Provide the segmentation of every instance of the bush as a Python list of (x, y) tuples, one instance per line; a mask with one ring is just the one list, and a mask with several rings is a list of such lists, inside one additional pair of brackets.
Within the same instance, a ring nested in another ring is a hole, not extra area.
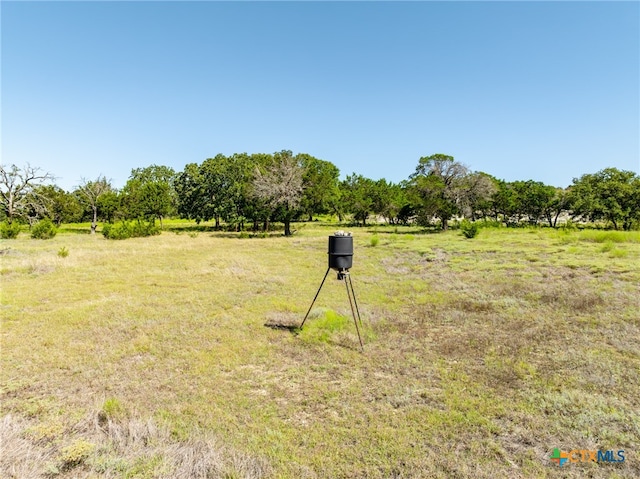
[(61, 465), (63, 470), (68, 470), (84, 463), (94, 451), (96, 447), (95, 445), (84, 440), (80, 439), (67, 446), (62, 449), (60, 459), (62, 464)]
[(460, 230), (461, 228), (462, 233), (465, 237), (470, 239), (476, 237), (479, 232), (479, 227), (478, 223), (474, 222), (473, 223), (465, 219), (460, 225)]
[(131, 232), (127, 223), (123, 222), (118, 224), (107, 224), (103, 226), (102, 232), (103, 236), (108, 239), (118, 239), (118, 240), (130, 238), (131, 236)]
[(65, 246), (61, 247), (57, 254), (58, 256), (62, 258), (66, 258), (69, 254), (69, 251)]
[(379, 243), (379, 238), (377, 234), (375, 234), (371, 237), (370, 241), (370, 245), (373, 247), (377, 246)]
[(20, 224), (16, 222), (10, 223), (6, 221), (0, 223), (0, 238), (5, 239), (15, 239), (20, 232), (21, 228)]
[(46, 218), (34, 224), (31, 230), (31, 237), (35, 239), (50, 239), (56, 236), (57, 232), (57, 229), (50, 219)]
[(160, 228), (151, 222), (147, 223), (139, 222), (124, 222), (116, 224), (105, 224), (102, 230), (103, 236), (108, 239), (120, 240), (135, 237), (145, 237), (160, 234)]
[(486, 218), (481, 221), (477, 223), (480, 228), (500, 228), (504, 225), (501, 221), (486, 219)]
[(161, 233), (161, 229), (152, 222), (145, 223), (141, 222), (133, 222), (133, 228), (132, 237), (142, 237), (158, 235)]

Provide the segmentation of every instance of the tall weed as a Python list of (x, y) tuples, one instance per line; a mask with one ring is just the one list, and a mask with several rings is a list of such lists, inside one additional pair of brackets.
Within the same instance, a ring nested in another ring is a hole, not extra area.
[(614, 245), (612, 241), (606, 241), (600, 249), (601, 252), (608, 252), (614, 249)]
[(586, 242), (605, 243), (640, 243), (640, 232), (632, 231), (610, 231), (588, 230), (582, 230), (579, 235), (579, 239)]

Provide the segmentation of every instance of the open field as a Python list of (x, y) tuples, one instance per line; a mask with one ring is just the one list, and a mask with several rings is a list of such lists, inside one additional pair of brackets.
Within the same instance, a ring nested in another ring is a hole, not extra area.
[[(276, 478), (449, 478), (640, 477), (640, 233), (535, 229), (484, 229), (471, 241), (456, 231), (428, 235), (415, 228), (355, 228), (353, 281), (364, 325), (365, 351), (361, 353), (343, 283), (331, 272), (302, 333), (284, 327), (301, 322), (326, 270), (326, 239), (337, 227), (306, 224), (294, 237), (241, 238), (232, 233), (171, 231), (155, 237), (117, 241), (66, 232), (44, 242), (26, 236), (1, 242), (1, 348), (0, 477), (111, 478), (271, 477)], [(569, 463), (560, 468), (548, 459), (554, 450), (625, 450), (624, 463)], [(57, 255), (63, 246), (69, 256)]]

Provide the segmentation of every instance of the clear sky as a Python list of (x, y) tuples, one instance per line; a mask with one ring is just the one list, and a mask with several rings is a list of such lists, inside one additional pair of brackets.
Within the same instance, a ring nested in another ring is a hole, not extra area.
[(445, 152), (470, 167), (510, 181), (531, 179), (558, 186), (568, 186), (573, 178), (608, 167), (640, 171), (640, 2), (39, 2), (0, 1), (1, 28), (2, 163), (43, 167), (58, 177), (57, 184), (67, 190), (102, 173), (122, 188), (132, 169), (158, 163), (179, 170), (219, 153), (292, 151), (307, 153), (338, 165), (343, 177), (353, 172), (397, 182), (410, 176), (422, 156)]

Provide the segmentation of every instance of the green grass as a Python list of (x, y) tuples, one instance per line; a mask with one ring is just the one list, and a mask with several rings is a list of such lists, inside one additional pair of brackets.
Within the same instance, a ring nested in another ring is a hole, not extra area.
[[(297, 331), (326, 270), (327, 238), (337, 227), (310, 223), (291, 238), (210, 231), (209, 226), (167, 221), (161, 236), (114, 241), (82, 233), (84, 225), (63, 227), (50, 241), (35, 241), (24, 235), (2, 242), (1, 271), (2, 351), (0, 358), (1, 411), (0, 440), (8, 446), (0, 456), (0, 477), (12, 468), (21, 472), (17, 477), (194, 477), (194, 471), (207, 469), (212, 477), (466, 477), (472, 478), (585, 477), (639, 477), (640, 317), (640, 241), (635, 233), (488, 228), (470, 242), (456, 231), (438, 234), (402, 227), (353, 228), (355, 251), (352, 277), (363, 322), (364, 354), (360, 348), (344, 284), (331, 271), (304, 329)], [(618, 465), (571, 464), (560, 470), (548, 460), (553, 449), (625, 449), (628, 461)]]
[(585, 229), (579, 232), (573, 231), (567, 231), (559, 230), (561, 235), (570, 241), (579, 241), (599, 243), (640, 243), (640, 231), (609, 231)]

